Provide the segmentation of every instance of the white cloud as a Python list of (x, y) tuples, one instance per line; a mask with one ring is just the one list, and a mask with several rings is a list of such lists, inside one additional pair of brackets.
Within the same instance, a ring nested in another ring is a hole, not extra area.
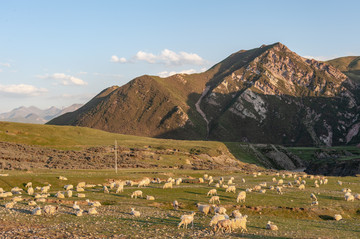
[(164, 78), (164, 77), (168, 77), (176, 74), (188, 74), (199, 73), (204, 71), (204, 67), (203, 69), (200, 70), (202, 71), (197, 71), (194, 69), (190, 69), (177, 72), (176, 71), (172, 71), (168, 72), (168, 71), (159, 72), (157, 75)]
[(79, 78), (69, 75), (67, 75), (63, 73), (55, 73), (51, 75), (48, 75), (38, 76), (39, 78), (46, 79), (51, 79), (59, 81), (61, 84), (66, 86), (69, 85), (77, 85), (81, 86), (83, 85), (87, 85), (88, 83)]
[(155, 54), (147, 52), (142, 51), (138, 51), (135, 56), (132, 57), (133, 60), (128, 61), (126, 58), (120, 58), (114, 55), (111, 58), (110, 62), (118, 62), (123, 63), (137, 61), (143, 61), (147, 62), (151, 64), (163, 64), (171, 66), (190, 65), (205, 65), (207, 62), (202, 58), (198, 55), (194, 53), (182, 52), (177, 53), (168, 49), (163, 49), (160, 54)]
[(123, 57), (119, 58), (118, 56), (114, 55), (113, 55), (110, 60), (111, 62), (120, 63), (126, 63), (127, 61), (127, 59)]
[(10, 63), (1, 63), (0, 61), (0, 66), (9, 67), (7, 68), (11, 67)]
[(28, 96), (37, 96), (48, 91), (47, 89), (43, 88), (36, 88), (36, 87), (32, 85), (22, 84), (14, 84), (10, 85), (0, 85), (0, 92), (11, 94), (21, 95)]
[(310, 59), (314, 59), (318, 61), (326, 61), (340, 57), (338, 56), (329, 56), (331, 57), (327, 56), (302, 56), (305, 58)]

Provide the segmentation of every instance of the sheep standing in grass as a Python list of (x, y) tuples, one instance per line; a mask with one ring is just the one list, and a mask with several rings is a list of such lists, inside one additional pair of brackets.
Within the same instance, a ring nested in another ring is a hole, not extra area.
[(338, 221), (342, 219), (342, 216), (339, 214), (335, 214), (334, 217), (335, 220)]
[(118, 185), (118, 186), (116, 190), (116, 193), (120, 193), (124, 191), (124, 186), (125, 185), (122, 184)]
[(86, 184), (86, 182), (79, 182), (76, 187), (79, 188), (85, 188)]
[(241, 181), (243, 182), (241, 183), (243, 183), (247, 182), (246, 181), (243, 177)]
[(100, 207), (101, 205), (102, 204), (98, 201), (91, 201), (88, 199), (86, 199), (86, 201), (88, 204), (88, 206), (96, 207)]
[(204, 183), (204, 179), (203, 178), (199, 178), (199, 183)]
[(25, 186), (25, 188), (33, 187), (32, 186), (32, 182), (28, 182)]
[(77, 216), (82, 216), (83, 215), (83, 211), (84, 210), (80, 209), (76, 211), (75, 214)]
[(103, 190), (105, 194), (106, 192), (108, 195), (109, 191), (109, 190), (107, 186), (103, 186)]
[(172, 206), (173, 204), (174, 210), (178, 210), (179, 208), (179, 204), (177, 200), (174, 200)]
[(138, 211), (137, 211), (133, 208), (131, 208), (130, 216), (131, 215), (136, 217), (140, 217), (141, 213)]
[(277, 183), (278, 185), (282, 185), (283, 183), (283, 179), (279, 179)]
[(180, 185), (182, 183), (182, 179), (181, 178), (177, 178), (179, 179), (176, 179), (175, 183), (176, 185)]
[(317, 198), (314, 193), (311, 193), (310, 198), (314, 200), (315, 201), (317, 201)]
[(39, 207), (36, 207), (36, 208), (32, 210), (32, 215), (41, 215), (42, 211), (43, 210)]
[(70, 190), (74, 188), (73, 185), (65, 185), (64, 187), (65, 191), (66, 191)]
[(56, 197), (61, 199), (65, 198), (65, 195), (61, 192), (60, 191), (56, 193), (55, 196)]
[(172, 182), (168, 182), (163, 185), (163, 189), (172, 188), (173, 185)]
[(211, 227), (217, 224), (218, 221), (226, 219), (230, 219), (229, 218), (227, 215), (218, 214), (216, 213), (212, 218), (209, 224), (210, 228)]
[(197, 203), (196, 205), (199, 211), (205, 214), (206, 215), (210, 212), (211, 206), (209, 205)]
[(147, 195), (146, 200), (155, 200), (155, 198), (156, 197), (152, 196)]
[(242, 215), (239, 210), (234, 210), (233, 212), (232, 210), (231, 217), (238, 218), (236, 217), (241, 217)]
[(16, 203), (17, 202), (11, 201), (13, 202), (6, 203), (5, 206), (6, 209), (12, 209)]
[(95, 207), (91, 207), (88, 211), (88, 214), (92, 215), (97, 214), (98, 214), (98, 213)]
[(318, 201), (313, 201), (311, 204), (311, 206), (318, 206), (319, 205)]
[(80, 210), (80, 207), (77, 203), (77, 201), (75, 201), (72, 207), (74, 210)]
[(220, 201), (219, 196), (212, 196), (209, 201), (209, 203), (215, 204), (213, 203), (218, 202), (220, 205)]
[(235, 219), (231, 219), (231, 226), (232, 230), (240, 229), (241, 231), (241, 233), (245, 231), (247, 232), (247, 227), (246, 225), (247, 221), (247, 217), (249, 216), (245, 215), (243, 216), (235, 217)]
[(141, 197), (142, 199), (143, 195), (142, 197), (143, 192), (141, 190), (137, 190), (135, 191), (131, 194), (131, 198), (135, 198), (136, 200), (137, 197)]
[(58, 209), (57, 205), (56, 207), (51, 205), (47, 205), (45, 206), (44, 206), (43, 210), (45, 214), (50, 215), (54, 215), (57, 211)]
[(345, 200), (348, 201), (354, 201), (355, 197), (351, 194), (346, 194), (345, 196)]
[(267, 226), (266, 224), (266, 229), (274, 231), (277, 231), (278, 229), (278, 227), (274, 224), (272, 223), (274, 222), (268, 221)]
[(209, 186), (213, 183), (213, 179), (212, 178), (210, 179), (209, 180), (208, 184)]
[(34, 193), (34, 189), (32, 187), (28, 187), (27, 191), (28, 195), (33, 195)]
[(215, 205), (212, 205), (213, 209), (214, 209), (214, 213), (221, 214), (226, 214), (227, 209), (224, 207), (219, 207)]
[(229, 186), (226, 190), (226, 192), (231, 192), (236, 193), (236, 187), (234, 186)]
[(305, 185), (303, 184), (299, 184), (301, 185), (297, 188), (300, 190), (305, 190)]
[(31, 206), (35, 206), (38, 204), (34, 201), (32, 200), (28, 202), (28, 205)]
[(355, 196), (354, 196), (356, 200), (360, 200), (360, 194), (355, 194)]
[(150, 179), (149, 178), (145, 178), (139, 182), (138, 187), (145, 187), (149, 185), (150, 183)]
[(237, 203), (241, 202), (245, 202), (246, 196), (246, 192), (245, 191), (241, 191), (241, 193), (240, 191), (237, 197), (237, 201), (236, 199)]
[(215, 233), (220, 230), (221, 230), (222, 233), (227, 232), (231, 233), (231, 228), (232, 224), (230, 220), (228, 219), (225, 219), (218, 221), (214, 227), (214, 229), (213, 227), (214, 233)]
[(71, 198), (73, 194), (72, 190), (68, 190), (67, 192), (66, 190), (66, 196), (70, 198), (70, 196)]
[(210, 196), (217, 195), (217, 190), (216, 189), (212, 189), (208, 191), (207, 196)]
[(184, 226), (187, 230), (187, 225), (191, 223), (193, 223), (195, 212), (193, 212), (189, 215), (182, 215), (180, 219), (181, 219), (180, 223), (178, 224), (178, 228), (180, 228), (183, 224)]

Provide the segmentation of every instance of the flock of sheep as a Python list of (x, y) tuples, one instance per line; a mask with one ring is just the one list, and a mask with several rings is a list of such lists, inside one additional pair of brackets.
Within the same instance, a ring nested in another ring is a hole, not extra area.
[[(226, 207), (220, 206), (222, 200), (218, 194), (219, 188), (224, 188), (226, 193), (235, 194), (237, 190), (234, 177), (232, 177), (227, 180), (223, 177), (216, 179), (204, 173), (203, 177), (196, 179), (198, 184), (206, 184), (212, 188), (204, 195), (204, 199), (208, 198), (208, 203), (197, 203), (196, 206), (199, 212), (205, 214), (214, 213), (210, 221), (209, 225), (214, 233), (220, 232), (227, 233), (237, 230), (241, 232), (247, 232), (247, 215), (242, 215), (239, 210), (232, 211), (229, 217)], [(137, 186), (138, 188), (147, 187), (151, 184), (157, 184), (164, 183), (162, 187), (165, 190), (172, 189), (174, 185), (179, 186), (184, 182), (181, 178), (174, 179), (170, 177), (164, 182), (158, 178), (145, 178), (136, 182), (131, 180), (117, 180), (105, 185), (88, 184), (84, 182), (80, 182), (75, 186), (70, 184), (64, 185), (63, 190), (52, 194), (53, 196), (61, 199), (74, 197), (85, 198), (85, 189), (93, 188), (101, 185), (103, 193), (109, 193), (113, 191), (117, 194), (124, 192), (124, 186), (132, 187)], [(324, 177), (310, 175), (284, 174), (276, 173), (270, 183), (266, 182), (261, 183), (238, 193), (234, 200), (234, 204), (245, 203), (247, 193), (254, 193), (252, 192), (264, 193), (268, 190), (274, 190), (281, 196), (287, 188), (292, 188), (297, 187), (299, 191), (303, 191), (311, 179), (315, 188), (328, 183), (328, 179)], [(38, 216), (43, 214), (52, 215), (56, 213), (59, 207), (51, 205), (46, 205), (42, 208), (36, 204), (39, 202), (47, 202), (46, 198), (50, 197), (51, 184), (40, 187), (38, 186), (34, 188), (31, 182), (27, 182), (24, 189), (16, 187), (7, 192), (0, 188), (0, 199), (11, 198), (11, 201), (3, 206), (8, 210), (13, 209), (18, 201), (26, 201), (29, 206), (33, 207), (32, 214)], [(189, 224), (193, 225), (196, 212), (191, 212), (180, 217), (178, 228), (182, 227), (187, 228)], [(88, 214), (96, 214), (98, 213), (96, 208), (101, 206), (100, 201), (91, 201), (86, 198), (86, 203), (90, 207), (87, 211)], [(353, 194), (349, 188), (342, 189), (346, 201), (360, 200), (360, 194)], [(76, 200), (72, 207), (76, 216), (83, 216), (84, 211), (80, 206)], [(134, 199), (139, 198), (144, 198), (142, 191), (139, 189), (132, 192), (130, 197)], [(275, 231), (280, 228), (269, 220), (264, 228)], [(314, 193), (310, 193), (311, 206), (319, 205), (319, 201)], [(141, 217), (141, 212), (132, 207), (129, 214), (135, 217)], [(179, 202), (176, 200), (171, 203), (175, 211), (179, 209)], [(146, 200), (156, 200), (154, 195), (146, 195)], [(25, 191), (31, 198), (26, 200), (21, 195)], [(334, 219), (338, 221), (342, 219), (341, 214), (335, 214)], [(258, 177), (262, 173), (254, 173), (252, 177)], [(59, 180), (67, 181), (66, 177), (60, 176)], [(241, 178), (241, 183), (245, 183), (245, 179)], [(338, 185), (342, 185), (342, 181), (338, 181)], [(287, 178), (287, 182), (283, 181)]]

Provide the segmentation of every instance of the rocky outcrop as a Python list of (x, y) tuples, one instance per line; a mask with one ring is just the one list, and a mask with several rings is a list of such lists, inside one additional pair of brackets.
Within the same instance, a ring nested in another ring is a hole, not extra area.
[(309, 164), (305, 171), (306, 173), (316, 175), (337, 176), (351, 176), (360, 175), (360, 159), (353, 159), (349, 160), (329, 160), (325, 161), (323, 160), (319, 161), (315, 161)]

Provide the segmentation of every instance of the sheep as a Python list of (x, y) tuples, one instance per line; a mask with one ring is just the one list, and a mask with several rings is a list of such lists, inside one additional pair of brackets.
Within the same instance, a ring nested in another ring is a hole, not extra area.
[(290, 182), (288, 182), (287, 186), (288, 184), (288, 187), (293, 187), (292, 183)]
[(58, 206), (47, 205), (45, 206), (44, 206), (43, 210), (45, 214), (52, 215), (53, 215), (57, 212), (58, 208)]
[(227, 183), (229, 185), (233, 184), (233, 180), (229, 179)]
[(355, 197), (351, 194), (347, 195), (345, 195), (345, 200), (348, 201), (354, 201)]
[(25, 188), (33, 187), (32, 186), (32, 182), (28, 182), (25, 186)]
[(71, 190), (67, 190), (69, 191), (66, 191), (66, 196), (70, 198), (71, 196), (72, 198), (73, 192)]
[(88, 211), (88, 214), (95, 215), (93, 214), (98, 214), (98, 213), (95, 207), (91, 207)]
[(101, 205), (102, 204), (98, 201), (94, 201), (92, 202), (88, 199), (86, 199), (86, 203), (87, 202), (89, 206), (96, 207), (100, 207)]
[(226, 190), (226, 192), (231, 192), (236, 193), (236, 187), (234, 186), (229, 186)]
[(339, 181), (338, 179), (338, 185), (342, 186), (340, 185), (342, 185), (342, 181)]
[(83, 192), (86, 190), (82, 187), (76, 187), (76, 192)]
[(278, 185), (282, 185), (284, 181), (282, 180), (284, 179), (279, 179), (277, 183)]
[(342, 192), (347, 193), (347, 192), (351, 193), (352, 192), (351, 189), (347, 188), (344, 188), (343, 187)]
[(335, 220), (338, 221), (342, 219), (342, 216), (339, 214), (335, 214), (334, 217)]
[(28, 202), (28, 205), (31, 206), (35, 206), (38, 204), (34, 201), (32, 200)]
[(220, 205), (220, 201), (219, 196), (212, 196), (209, 201), (209, 203), (210, 203), (214, 204), (216, 200)]
[(48, 193), (49, 189), (50, 191), (51, 184), (48, 184), (48, 185), (41, 187), (41, 193)]
[(42, 203), (46, 202), (46, 199), (44, 198), (40, 198), (36, 199), (36, 202), (42, 202)]
[(275, 190), (275, 187), (271, 185), (270, 187), (269, 185), (269, 190)]
[(215, 186), (216, 188), (220, 188), (220, 183), (216, 183)]
[(172, 188), (173, 185), (172, 182), (168, 182), (163, 185), (163, 189)]
[(252, 189), (250, 188), (248, 188), (244, 191), (248, 192), (252, 192)]
[(197, 203), (196, 205), (199, 211), (205, 214), (206, 215), (209, 213), (211, 208), (210, 205), (203, 204)]
[(131, 198), (135, 198), (136, 200), (137, 197), (141, 197), (142, 199), (143, 195), (142, 197), (143, 192), (141, 190), (137, 190), (135, 191), (131, 194)]
[(208, 183), (209, 187), (213, 182), (213, 179), (210, 179)]
[(221, 185), (221, 187), (227, 189), (229, 186), (225, 184)]
[(214, 209), (214, 213), (222, 214), (226, 214), (226, 210), (227, 212), (226, 208), (222, 207), (219, 207), (215, 205), (212, 205), (213, 209)]
[(199, 178), (199, 183), (204, 183), (204, 179), (203, 178)]
[(80, 207), (77, 203), (77, 201), (75, 201), (72, 207), (74, 210), (80, 210)]
[(80, 209), (76, 211), (75, 214), (77, 216), (82, 216), (83, 215), (83, 211), (84, 210)]
[(317, 198), (314, 193), (311, 193), (310, 198), (314, 200), (315, 201), (317, 201)]
[(213, 229), (215, 234), (218, 230), (221, 230), (223, 232), (227, 232), (231, 233), (231, 228), (232, 224), (230, 219), (224, 219), (219, 221), (215, 224), (215, 225)]
[(217, 190), (216, 189), (212, 189), (208, 191), (207, 196), (210, 196), (217, 195)]
[(211, 227), (217, 224), (218, 221), (226, 219), (230, 219), (225, 215), (218, 214), (216, 213), (212, 218), (209, 224), (210, 228)]
[(265, 182), (261, 183), (258, 185), (262, 187), (267, 187), (267, 183)]
[(255, 185), (253, 189), (254, 191), (258, 191), (261, 190), (261, 186), (259, 185)]
[(360, 200), (360, 194), (355, 194), (354, 198), (358, 200)]
[(86, 183), (84, 182), (79, 182), (76, 187), (78, 188), (82, 188), (86, 187)]
[(203, 179), (206, 180), (208, 179), (208, 174), (204, 174)]
[(328, 183), (328, 179), (324, 179), (324, 185)]
[(65, 180), (63, 181), (69, 180), (67, 178), (63, 176), (59, 176), (58, 179), (61, 180)]
[(239, 192), (239, 193), (236, 200), (238, 204), (240, 202), (245, 202), (246, 196), (246, 192), (244, 191), (243, 191)]
[(107, 186), (103, 186), (103, 190), (105, 194), (106, 192), (108, 195), (109, 191), (109, 188), (108, 190)]
[(305, 184), (304, 185), (307, 183), (305, 182), (307, 181), (303, 180), (302, 179), (301, 184)]
[(231, 216), (235, 218), (241, 217), (243, 215), (238, 211), (240, 210), (234, 210), (233, 212), (232, 210)]
[(141, 213), (138, 211), (137, 211), (133, 208), (131, 208), (130, 216), (131, 215), (136, 217), (140, 217)]
[(13, 202), (6, 203), (5, 206), (6, 209), (12, 209), (16, 203), (17, 202), (11, 201)]
[(182, 226), (180, 225), (184, 225), (187, 230), (187, 225), (191, 223), (193, 223), (195, 212), (193, 212), (189, 215), (182, 215), (180, 219), (181, 219), (180, 223), (178, 225), (178, 229)]
[(73, 189), (73, 185), (65, 185), (64, 187), (65, 191)]
[(182, 179), (181, 178), (177, 178), (179, 179), (176, 179), (175, 183), (176, 185), (180, 185), (182, 183)]
[(272, 182), (277, 182), (277, 180), (274, 176), (272, 179)]
[(209, 182), (211, 180), (213, 180), (213, 178), (214, 177), (210, 176), (208, 178)]
[(264, 194), (265, 192), (266, 194), (266, 189), (261, 189), (259, 192)]
[(302, 184), (297, 188), (300, 190), (305, 190), (305, 186), (306, 185)]
[(18, 187), (15, 187), (11, 189), (11, 193), (16, 194), (21, 194), (21, 191), (24, 190)]
[(155, 198), (156, 197), (152, 196), (147, 195), (146, 200), (155, 200)]
[(151, 181), (150, 180), (149, 178), (145, 178), (139, 182), (138, 187), (145, 187), (149, 185)]
[(131, 180), (127, 180), (126, 183), (127, 186), (133, 186), (134, 184), (135, 183)]
[(319, 204), (317, 200), (315, 202), (314, 200), (311, 204), (311, 206), (318, 206)]
[(242, 232), (246, 231), (247, 233), (247, 226), (246, 228), (247, 218), (249, 216), (245, 215), (244, 216), (240, 216), (235, 218), (236, 219), (231, 219), (231, 226), (232, 230), (239, 229), (241, 229), (241, 233)]
[(246, 181), (243, 177), (241, 181), (243, 182), (241, 183), (243, 183), (247, 182)]
[(86, 195), (82, 193), (78, 193), (77, 196), (77, 197), (81, 198), (85, 198), (86, 196)]
[(17, 196), (19, 197), (15, 197), (11, 200), (14, 202), (19, 202), (23, 200), (24, 199), (20, 197), (22, 196)]
[(178, 210), (179, 208), (179, 204), (177, 200), (174, 200), (172, 204), (174, 208), (174, 210)]
[(36, 207), (36, 208), (32, 210), (32, 215), (41, 215), (42, 211), (43, 210), (39, 207)]
[(63, 199), (64, 197), (65, 199), (65, 195), (61, 192), (60, 191), (56, 193), (55, 196), (55, 197)]
[(124, 191), (124, 187), (122, 184), (118, 186), (116, 190), (116, 193), (120, 193)]
[(268, 221), (267, 226), (266, 224), (266, 229), (274, 231), (277, 231), (278, 229), (278, 227), (274, 224), (272, 223), (274, 222)]
[(115, 185), (116, 187), (116, 182), (111, 182), (109, 186), (110, 190), (114, 189)]

